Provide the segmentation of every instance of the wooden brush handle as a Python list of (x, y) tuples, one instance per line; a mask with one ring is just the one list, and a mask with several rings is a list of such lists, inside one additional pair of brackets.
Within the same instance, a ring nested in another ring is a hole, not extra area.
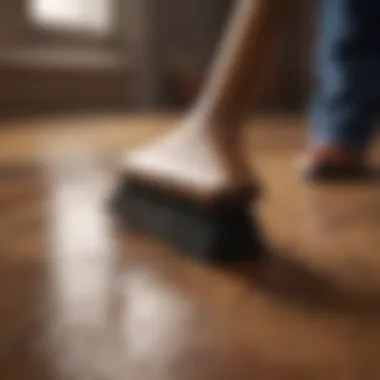
[[(225, 37), (222, 40), (222, 45), (217, 55), (208, 80), (195, 106), (188, 116), (190, 123), (186, 123), (188, 129), (202, 142), (201, 135), (205, 136), (202, 141), (210, 141), (208, 150), (217, 156), (223, 167), (220, 176), (224, 175), (229, 178), (231, 191), (235, 188), (258, 187), (256, 178), (252, 175), (252, 169), (246, 157), (242, 144), (242, 126), (249, 116), (253, 95), (260, 91), (261, 81), (271, 60), (281, 23), (285, 19), (284, 13), (287, 9), (291, 0), (239, 0)], [(215, 173), (217, 169), (204, 165), (203, 172)]]
[(208, 81), (195, 106), (178, 128), (153, 146), (140, 150), (128, 158), (128, 169), (137, 176), (149, 176), (162, 186), (204, 203), (216, 203), (220, 201), (247, 201), (255, 195), (258, 185), (242, 149), (241, 138), (241, 128), (249, 113), (249, 105), (271, 57), (280, 22), (284, 17), (283, 13), (290, 0), (238, 0), (236, 12), (226, 35)]
[(209, 128), (217, 128), (219, 134), (224, 131), (231, 138), (231, 130), (235, 136), (238, 132), (237, 129), (245, 120), (248, 115), (252, 97), (259, 88), (258, 84), (270, 59), (274, 46), (275, 39), (278, 34), (279, 26), (284, 18), (284, 12), (289, 5), (289, 0), (239, 0), (225, 37), (222, 41), (222, 45), (214, 65), (211, 70), (211, 74), (204, 88), (194, 111), (200, 116), (203, 124)]

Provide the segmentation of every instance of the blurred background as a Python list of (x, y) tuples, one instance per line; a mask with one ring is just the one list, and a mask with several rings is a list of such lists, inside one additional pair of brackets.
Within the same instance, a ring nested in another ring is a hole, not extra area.
[[(157, 242), (119, 229), (107, 206), (123, 172), (119, 154), (177, 126), (179, 116), (194, 100), (212, 59), (231, 7), (238, 0), (0, 0), (0, 380), (94, 380), (221, 379), (296, 380), (380, 380), (380, 211), (380, 193), (377, 181), (309, 187), (299, 179), (296, 164), (305, 144), (307, 104), (313, 87), (313, 55), (316, 1), (294, 0), (272, 64), (262, 87), (260, 102), (252, 107), (253, 117), (244, 139), (248, 160), (254, 167), (265, 194), (251, 210), (257, 215), (269, 248), (265, 260), (219, 269), (177, 254)], [(380, 144), (376, 141), (375, 159), (380, 161)], [(202, 139), (193, 139), (189, 144), (202, 144)]]
[[(153, 109), (180, 110), (192, 101), (212, 58), (233, 0), (6, 0), (0, 1), (0, 117), (11, 117), (23, 115), (40, 115), (61, 113), (104, 112)], [(263, 112), (302, 112), (308, 100), (311, 84), (311, 69), (314, 23), (313, 1), (296, 0), (284, 33), (279, 43), (277, 57), (260, 103), (256, 106)]]

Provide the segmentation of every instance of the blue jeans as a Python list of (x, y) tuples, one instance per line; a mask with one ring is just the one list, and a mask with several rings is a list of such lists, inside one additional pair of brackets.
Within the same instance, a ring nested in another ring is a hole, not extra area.
[(312, 140), (323, 143), (336, 143), (355, 148), (366, 148), (374, 131), (375, 112), (379, 105), (380, 93), (380, 0), (318, 0), (320, 21), (319, 33), (316, 62), (317, 72), (317, 88), (312, 107), (311, 123), (312, 127)]

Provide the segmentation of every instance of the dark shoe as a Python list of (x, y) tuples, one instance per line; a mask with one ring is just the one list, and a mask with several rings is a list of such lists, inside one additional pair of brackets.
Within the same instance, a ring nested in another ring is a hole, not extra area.
[(365, 153), (363, 150), (348, 148), (340, 146), (322, 146), (313, 149), (308, 153), (304, 161), (302, 162), (300, 171), (302, 178), (312, 181), (325, 181), (348, 180), (352, 180), (367, 177), (368, 173), (366, 165)]

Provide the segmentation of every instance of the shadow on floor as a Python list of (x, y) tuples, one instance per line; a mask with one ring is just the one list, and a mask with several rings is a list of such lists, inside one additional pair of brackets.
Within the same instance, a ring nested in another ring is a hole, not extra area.
[(248, 288), (265, 293), (270, 297), (281, 298), (284, 302), (292, 303), (298, 308), (315, 311), (321, 310), (327, 310), (332, 312), (368, 315), (380, 314), (380, 290), (371, 294), (361, 293), (341, 287), (334, 278), (330, 277), (326, 274), (320, 272), (300, 260), (293, 255), (283, 252), (272, 250), (268, 255), (264, 262), (257, 264), (240, 265), (232, 269), (229, 273), (243, 281)]

